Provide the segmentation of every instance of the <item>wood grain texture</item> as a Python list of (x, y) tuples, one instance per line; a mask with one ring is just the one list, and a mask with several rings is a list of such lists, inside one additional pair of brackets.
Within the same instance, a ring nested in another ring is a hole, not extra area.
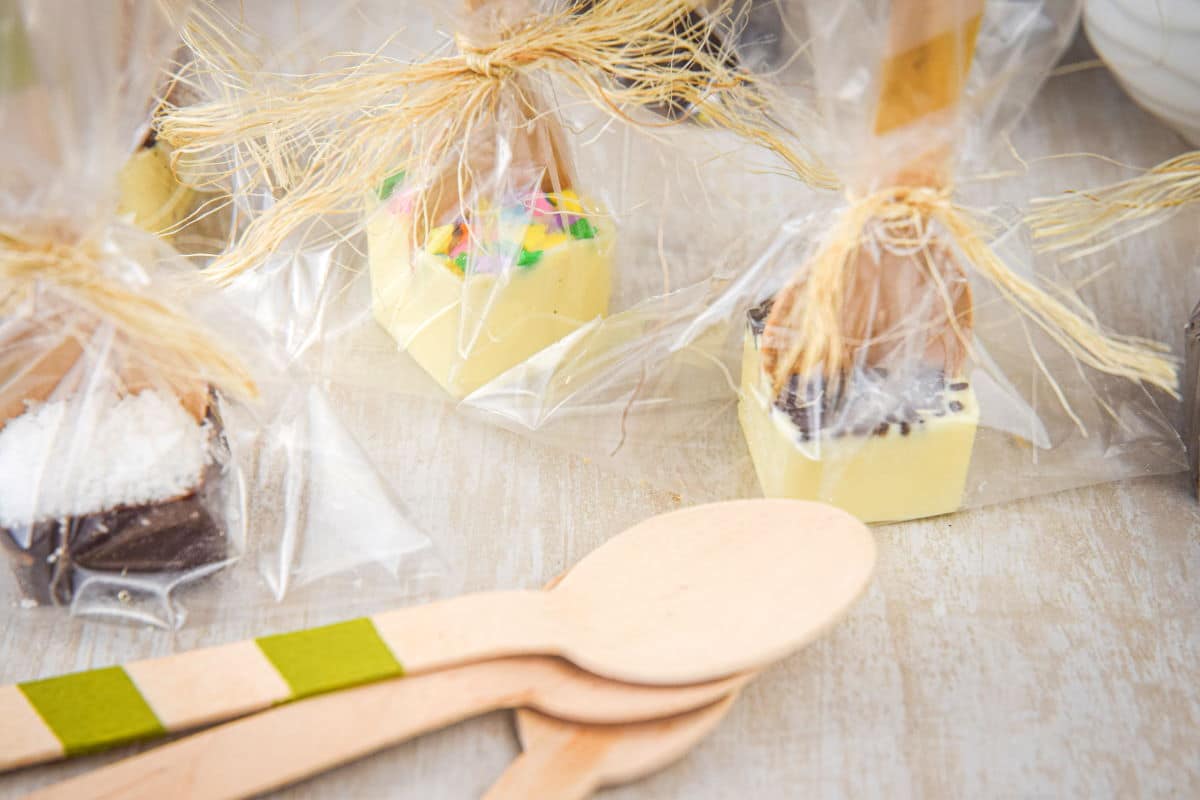
[(165, 728), (175, 730), (207, 724), (265, 708), (289, 698), (292, 692), (282, 677), (263, 656), (255, 642), (238, 642), (217, 648), (199, 651), (189, 656), (190, 670), (185, 679), (177, 669), (175, 659), (136, 662), (126, 665), (126, 671)]
[[(653, 778), (603, 795), (624, 800), (657, 798), (1156, 797), (1188, 796), (1200, 782), (1200, 613), (1200, 510), (1182, 474), (1082, 489), (941, 518), (879, 528), (880, 561), (874, 586), (837, 630), (749, 685), (723, 724), (686, 759)], [(612, 533), (677, 504), (679, 498), (605, 474), (594, 466), (463, 419), (436, 402), (399, 404), (392, 398), (361, 393), (337, 397), (360, 439), (382, 467), (416, 523), (437, 534), (442, 555), (453, 570), (448, 591), (534, 588), (586, 554)], [(321, 623), (386, 607), (379, 599), (363, 606), (348, 587), (345, 595), (302, 607), (291, 605), (251, 613), (231, 603), (215, 613), (194, 611), (189, 626), (171, 638), (156, 630), (67, 622), (56, 616), (8, 611), (0, 616), (0, 682), (20, 680)], [(479, 797), (519, 752), (508, 715), (499, 713), (434, 734), (280, 793), (279, 797), (315, 799), (354, 797), (432, 800)], [(1186, 149), (1184, 141), (1129, 102), (1105, 71), (1092, 70), (1052, 79), (1013, 139), (1025, 160), (1062, 152), (1099, 152), (1145, 168)], [(1182, 213), (1154, 239), (1129, 240), (1108, 255), (1132, 264), (1162, 263), (1154, 278), (1131, 289), (1111, 272), (1089, 283), (1087, 294), (1115, 310), (1112, 325), (1182, 345), (1182, 324), (1200, 294), (1200, 218)], [(1036, 161), (1029, 178), (1033, 191), (1050, 192), (1127, 177), (1130, 171), (1095, 160)], [(134, 751), (33, 769), (0, 779), (0, 796), (11, 797)], [(397, 444), (411, 440), (415, 459)]]
[[(0, 687), (0, 740), (10, 754), (8, 766), (32, 764), (56, 759), (65, 755), (63, 746), (19, 688), (15, 686)], [(17, 743), (13, 748), (9, 743)]]
[(554, 658), (522, 657), (469, 664), (427, 674), (385, 681), (293, 703), (206, 730), (38, 791), (30, 799), (123, 797), (129, 800), (168, 797), (214, 800), (254, 796), (359, 758), (419, 735), (491, 710), (529, 706), (591, 723), (650, 719), (677, 714), (720, 701), (749, 680), (749, 674), (697, 686), (657, 688), (604, 681)]
[(643, 722), (608, 725), (588, 725), (564, 721), (525, 709), (516, 711), (517, 728), (523, 751), (489, 789), (483, 800), (521, 800), (534, 797), (550, 797), (566, 800), (589, 797), (599, 788), (633, 782), (664, 768), (683, 756), (718, 725), (738, 696), (734, 693), (711, 705), (672, 717)]

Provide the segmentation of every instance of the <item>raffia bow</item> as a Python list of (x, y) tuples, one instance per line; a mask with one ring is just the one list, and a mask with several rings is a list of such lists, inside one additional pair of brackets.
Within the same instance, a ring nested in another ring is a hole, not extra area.
[[(473, 139), (508, 91), (531, 114), (543, 113), (523, 93), (518, 78), (537, 70), (564, 78), (596, 106), (615, 117), (644, 126), (677, 124), (666, 120), (633, 120), (626, 109), (675, 103), (703, 109), (705, 121), (763, 145), (778, 153), (802, 180), (827, 189), (839, 185), (832, 174), (784, 140), (768, 117), (766, 98), (751, 75), (730, 67), (725, 55), (702, 45), (707, 37), (703, 19), (681, 26), (692, 6), (685, 0), (581, 0), (531, 18), (488, 47), (459, 40), (459, 52), (412, 65), (377, 56), (348, 67), (267, 88), (240, 86), (220, 100), (170, 110), (161, 121), (161, 134), (182, 158), (204, 167), (210, 181), (223, 182), (231, 172), (226, 156), (235, 150), (249, 161), (238, 164), (251, 183), (247, 191), (266, 186), (281, 197), (249, 225), (238, 245), (214, 262), (209, 273), (219, 281), (229, 281), (275, 252), (293, 232), (339, 216), (360, 215), (362, 195), (402, 169), (408, 175), (428, 175), (449, 162), (457, 149), (458, 186), (470, 183), (467, 154)], [(413, 213), (419, 227), (429, 227), (430, 203), (418, 193)], [(233, 84), (216, 74), (216, 85)], [(221, 59), (204, 58), (210, 69)]]
[(504, 59), (507, 54), (499, 47), (477, 46), (466, 37), (460, 34), (454, 38), (466, 68), (488, 80), (504, 80), (513, 74), (517, 69), (510, 64), (505, 63)]
[(1045, 197), (1034, 200), (1027, 221), (1042, 249), (1048, 251), (1072, 250), (1072, 258), (1081, 257), (1109, 246), (1124, 238), (1155, 226), (1171, 213), (1186, 205), (1200, 201), (1200, 151), (1193, 151), (1170, 159), (1131, 179), (1090, 190), (1073, 190), (1060, 197)]
[(204, 329), (149, 295), (129, 288), (107, 275), (100, 265), (104, 255), (99, 245), (91, 241), (76, 241), (51, 234), (39, 235), (0, 226), (0, 316), (13, 313), (32, 296), (38, 283), (50, 283), (65, 290), (97, 319), (114, 324), (142, 366), (178, 388), (199, 380), (242, 398), (257, 397), (258, 389), (239, 359), (223, 351)]
[(764, 367), (778, 392), (794, 372), (805, 376), (818, 370), (838, 381), (863, 342), (847, 339), (843, 331), (843, 314), (849, 300), (846, 289), (864, 241), (873, 235), (884, 247), (916, 251), (912, 261), (925, 272), (941, 298), (942, 324), (956, 336), (965, 350), (969, 348), (970, 312), (963, 312), (928, 256), (939, 234), (960, 253), (960, 261), (993, 286), (1005, 300), (1078, 361), (1105, 373), (1153, 385), (1177, 397), (1175, 363), (1163, 354), (1167, 347), (1147, 339), (1104, 333), (1097, 319), (1080, 303), (1075, 311), (1053, 294), (1023, 278), (1003, 262), (987, 242), (994, 232), (978, 215), (955, 203), (950, 189), (900, 187), (886, 189), (853, 199), (824, 244), (780, 292), (765, 325), (785, 346), (770, 354), (764, 347)]

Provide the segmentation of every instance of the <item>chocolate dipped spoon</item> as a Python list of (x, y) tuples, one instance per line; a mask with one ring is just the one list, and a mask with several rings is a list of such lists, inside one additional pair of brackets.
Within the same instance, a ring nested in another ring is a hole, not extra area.
[(875, 542), (864, 525), (846, 513), (822, 504), (789, 500), (745, 500), (699, 506), (653, 517), (619, 534), (583, 559), (555, 589), (473, 594), (315, 629), (273, 636), (0, 689), (0, 764), (9, 767), (220, 721), (288, 701), (369, 682), (481, 660), (524, 654), (559, 655), (595, 674), (615, 680), (656, 685), (682, 685), (715, 680), (770, 663), (814, 639), (845, 612), (867, 585), (875, 560)]

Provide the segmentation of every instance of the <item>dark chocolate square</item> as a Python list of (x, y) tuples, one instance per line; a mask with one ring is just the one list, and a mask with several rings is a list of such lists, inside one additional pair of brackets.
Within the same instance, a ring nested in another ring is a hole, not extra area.
[(225, 505), (223, 464), (228, 461), (228, 449), (215, 395), (210, 400), (206, 422), (213, 431), (210, 445), (213, 462), (206, 468), (197, 486), (187, 494), (151, 503), (132, 506), (121, 506), (89, 514), (41, 521), (20, 529), (0, 528), (0, 548), (7, 551), (22, 594), (40, 604), (70, 604), (76, 588), (77, 568), (91, 572), (127, 574), (179, 573), (222, 562), (231, 556), (223, 515)]
[[(220, 469), (211, 466), (197, 489), (183, 496), (149, 504), (119, 507), (102, 512), (35, 523), (32, 532), (0, 528), (0, 542), (9, 553), (13, 568), (23, 594), (40, 604), (68, 604), (73, 596), (76, 568), (121, 574), (138, 573), (181, 572), (226, 560), (230, 549), (221, 516)], [(21, 548), (21, 540), (31, 540), (30, 548)]]

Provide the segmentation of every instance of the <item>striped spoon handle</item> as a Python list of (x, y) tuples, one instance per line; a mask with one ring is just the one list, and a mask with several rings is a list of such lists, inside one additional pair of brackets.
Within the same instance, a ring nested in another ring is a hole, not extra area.
[(0, 687), (0, 771), (144, 740), (249, 714), (275, 705), (354, 686), (482, 659), (554, 650), (542, 610), (545, 596), (540, 592), (499, 592), (463, 596), (424, 606), (401, 609), (329, 625), (242, 641), (158, 658)]

